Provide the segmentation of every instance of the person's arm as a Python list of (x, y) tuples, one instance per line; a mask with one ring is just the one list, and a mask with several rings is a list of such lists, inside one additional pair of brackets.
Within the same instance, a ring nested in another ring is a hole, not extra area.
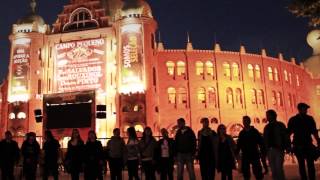
[(240, 152), (243, 145), (242, 135), (241, 131), (237, 140), (235, 151), (235, 155), (238, 156)]
[(191, 139), (190, 139), (192, 143), (192, 149), (193, 147), (192, 151), (192, 154), (195, 155), (197, 147), (196, 136), (193, 130), (191, 129), (190, 128), (191, 134)]
[(316, 127), (316, 123), (313, 117), (311, 117), (312, 121), (312, 133), (317, 142), (318, 147), (320, 147), (320, 140), (317, 128)]

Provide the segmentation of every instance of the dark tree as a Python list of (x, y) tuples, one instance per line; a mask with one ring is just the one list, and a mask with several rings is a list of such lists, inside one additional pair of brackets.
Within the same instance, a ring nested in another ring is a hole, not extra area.
[(315, 27), (320, 26), (320, 1), (318, 0), (292, 0), (292, 1), (288, 8), (289, 8), (289, 11), (298, 17), (302, 17), (309, 18), (309, 25)]

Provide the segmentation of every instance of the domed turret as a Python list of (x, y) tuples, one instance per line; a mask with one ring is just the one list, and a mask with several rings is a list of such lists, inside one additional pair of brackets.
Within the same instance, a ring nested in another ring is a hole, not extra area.
[(45, 23), (44, 19), (40, 16), (36, 14), (36, 5), (37, 5), (35, 0), (31, 0), (30, 4), (31, 10), (30, 14), (29, 14), (25, 17), (22, 18), (18, 20), (16, 24), (30, 24), (37, 23), (39, 25), (45, 25)]
[(320, 30), (313, 30), (308, 34), (307, 39), (308, 44), (313, 48), (313, 55), (304, 62), (304, 67), (308, 69), (313, 75), (315, 77), (320, 77)]
[(136, 16), (153, 18), (152, 13), (152, 11), (148, 3), (143, 0), (123, 0), (123, 4), (121, 10), (120, 8), (116, 16), (116, 19), (120, 19), (124, 17), (136, 17)]

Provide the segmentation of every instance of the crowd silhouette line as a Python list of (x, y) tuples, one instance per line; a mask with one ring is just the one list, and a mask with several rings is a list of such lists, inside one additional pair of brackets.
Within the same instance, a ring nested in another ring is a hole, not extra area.
[[(79, 180), (80, 174), (84, 173), (84, 180), (102, 180), (104, 176), (107, 162), (109, 166), (111, 180), (123, 180), (123, 170), (127, 169), (129, 180), (141, 180), (143, 175), (145, 180), (155, 180), (157, 172), (161, 180), (184, 179), (184, 167), (186, 167), (189, 180), (195, 180), (194, 161), (198, 160), (202, 180), (214, 180), (218, 172), (223, 180), (233, 180), (233, 170), (238, 169), (245, 180), (249, 180), (252, 172), (256, 180), (262, 180), (270, 168), (273, 180), (286, 180), (283, 166), (285, 153), (293, 153), (297, 158), (301, 180), (316, 180), (314, 161), (320, 156), (319, 146), (320, 142), (315, 120), (307, 113), (310, 106), (304, 103), (299, 103), (297, 107), (299, 113), (289, 119), (287, 126), (278, 120), (276, 111), (272, 110), (266, 111), (267, 124), (261, 134), (251, 123), (251, 117), (243, 116), (242, 122), (244, 127), (235, 141), (227, 132), (225, 124), (220, 124), (216, 131), (210, 128), (208, 118), (200, 119), (203, 127), (196, 135), (182, 117), (177, 120), (178, 129), (174, 138), (169, 137), (168, 129), (161, 129), (161, 137), (158, 141), (154, 138), (151, 127), (145, 127), (141, 140), (137, 136), (136, 130), (132, 127), (127, 128), (127, 141), (122, 137), (119, 128), (113, 129), (113, 135), (104, 149), (93, 130), (88, 132), (88, 139), (84, 143), (77, 128), (72, 130), (71, 139), (68, 143), (66, 154), (62, 155), (60, 145), (49, 130), (45, 132), (42, 151), (40, 145), (36, 140), (36, 133), (28, 132), (20, 150), (17, 142), (13, 138), (10, 131), (5, 132), (5, 137), (0, 143), (0, 164), (2, 180), (13, 180), (15, 167), (21, 157), (23, 164), (23, 177), (27, 180), (35, 180), (37, 176), (37, 169), (40, 164), (42, 171), (41, 175), (43, 180), (47, 180), (51, 175), (55, 180), (59, 180), (59, 168), (61, 164), (72, 180)], [(176, 163), (177, 175), (174, 179), (174, 167)], [(312, 136), (316, 140), (317, 146), (313, 142)], [(139, 176), (139, 166), (142, 172)], [(308, 168), (306, 172), (305, 161)]]

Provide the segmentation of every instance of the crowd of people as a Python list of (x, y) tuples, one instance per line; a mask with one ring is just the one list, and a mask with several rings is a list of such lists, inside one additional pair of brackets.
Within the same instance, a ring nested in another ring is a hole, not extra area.
[[(194, 161), (199, 161), (202, 180), (213, 180), (218, 171), (222, 180), (233, 180), (233, 171), (238, 166), (245, 180), (250, 180), (251, 168), (256, 180), (262, 180), (267, 172), (269, 166), (274, 180), (285, 180), (285, 175), (283, 166), (285, 152), (295, 154), (298, 161), (301, 180), (316, 180), (314, 162), (319, 156), (318, 149), (313, 143), (312, 135), (319, 145), (320, 141), (314, 118), (307, 114), (309, 106), (303, 102), (297, 106), (299, 113), (288, 120), (288, 126), (277, 120), (277, 113), (273, 110), (268, 110), (265, 115), (269, 123), (265, 126), (263, 134), (251, 125), (251, 120), (249, 116), (243, 116), (243, 128), (236, 141), (227, 133), (226, 126), (222, 124), (218, 125), (217, 132), (210, 128), (209, 118), (201, 118), (202, 127), (197, 136), (191, 128), (187, 126), (183, 117), (177, 120), (178, 129), (174, 138), (170, 138), (167, 129), (161, 129), (161, 137), (158, 141), (154, 138), (151, 127), (146, 127), (141, 138), (137, 137), (136, 130), (132, 127), (127, 128), (127, 142), (121, 136), (120, 129), (114, 129), (113, 135), (104, 149), (94, 131), (89, 131), (87, 142), (83, 141), (78, 130), (74, 129), (71, 136), (63, 162), (64, 168), (70, 175), (72, 180), (78, 180), (82, 171), (86, 180), (103, 180), (103, 170), (106, 160), (109, 164), (111, 180), (121, 180), (123, 176), (123, 169), (127, 168), (129, 180), (140, 180), (139, 171), (140, 164), (145, 180), (156, 180), (156, 173), (160, 174), (161, 180), (174, 180), (174, 164), (177, 164), (177, 180), (183, 180), (185, 165), (190, 180), (195, 180)], [(14, 166), (19, 160), (21, 153), (23, 161), (23, 174), (26, 180), (35, 180), (40, 154), (44, 155), (42, 164), (43, 170), (42, 175), (43, 179), (47, 180), (49, 175), (58, 180), (59, 157), (62, 157), (59, 143), (49, 130), (45, 132), (43, 148), (41, 153), (40, 146), (36, 139), (36, 133), (29, 132), (20, 149), (9, 131), (5, 133), (5, 139), (0, 142), (0, 163), (2, 180), (14, 180)], [(307, 176), (305, 165), (306, 160), (308, 168)], [(293, 138), (289, 137), (293, 134)]]

